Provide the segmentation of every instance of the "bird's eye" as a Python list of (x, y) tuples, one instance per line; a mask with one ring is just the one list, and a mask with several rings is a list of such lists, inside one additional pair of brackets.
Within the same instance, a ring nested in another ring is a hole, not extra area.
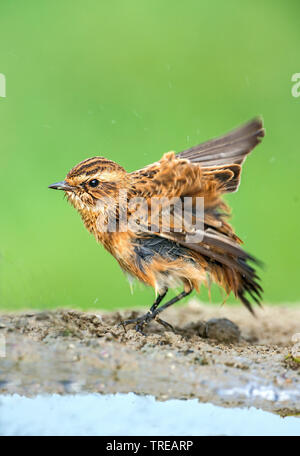
[(94, 188), (98, 186), (99, 182), (97, 179), (94, 179), (90, 181), (89, 184), (90, 186)]

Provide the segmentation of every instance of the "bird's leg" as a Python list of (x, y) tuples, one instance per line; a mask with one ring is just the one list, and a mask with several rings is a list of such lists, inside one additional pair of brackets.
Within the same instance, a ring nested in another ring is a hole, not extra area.
[(144, 324), (153, 319), (153, 312), (155, 312), (157, 308), (166, 295), (168, 290), (167, 288), (163, 293), (159, 294), (157, 298), (152, 306), (148, 312), (140, 317), (133, 319), (126, 320), (121, 322), (118, 326), (122, 325), (125, 328), (127, 325), (136, 323), (136, 329), (137, 331), (142, 333), (142, 329)]
[[(165, 327), (172, 330), (174, 332), (175, 332), (173, 326), (171, 325), (167, 322), (157, 317), (164, 310), (170, 306), (174, 304), (191, 293), (192, 289), (188, 290), (190, 291), (184, 291), (157, 309), (158, 303), (155, 307), (156, 301), (148, 313), (143, 316), (143, 320), (137, 323), (136, 328), (136, 330), (142, 333), (142, 329), (144, 324), (147, 323), (153, 319), (154, 319), (159, 323)], [(163, 297), (164, 297), (166, 293), (165, 293)]]
[(189, 295), (192, 291), (192, 289), (188, 290), (190, 291), (184, 291), (169, 301), (158, 309), (156, 309), (153, 313), (153, 314), (152, 318), (157, 319), (155, 320), (164, 326), (171, 329), (174, 333), (175, 332), (173, 326), (163, 320), (159, 318), (158, 317), (159, 313), (160, 313), (183, 298)]
[(189, 295), (192, 291), (192, 289), (188, 290), (190, 291), (184, 291), (179, 294), (158, 309), (155, 310), (153, 318), (157, 317), (156, 316), (167, 308), (174, 304), (185, 297)]
[(174, 332), (174, 328), (168, 323), (158, 317), (159, 314), (164, 310), (190, 294), (192, 291), (192, 289), (188, 291), (184, 291), (169, 301), (161, 307), (157, 308), (160, 303), (165, 296), (168, 290), (166, 290), (163, 294), (158, 296), (157, 300), (156, 300), (151, 308), (147, 313), (142, 316), (135, 319), (127, 320), (120, 323), (120, 325), (127, 326), (128, 324), (132, 324), (136, 323), (135, 330), (143, 334), (142, 330), (145, 323), (149, 323), (152, 319), (156, 319), (157, 322), (170, 329)]
[(161, 295), (160, 293), (154, 303), (150, 309), (150, 312), (153, 313), (157, 308), (166, 295), (168, 291), (168, 289), (166, 289)]

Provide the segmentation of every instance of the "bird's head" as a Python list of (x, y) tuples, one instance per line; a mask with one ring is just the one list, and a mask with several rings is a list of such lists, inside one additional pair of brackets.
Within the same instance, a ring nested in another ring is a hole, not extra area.
[(103, 157), (94, 157), (83, 161), (70, 170), (66, 177), (63, 181), (52, 184), (49, 188), (64, 191), (68, 199), (75, 208), (79, 210), (88, 209), (96, 209), (97, 203), (106, 198), (116, 198), (120, 189), (126, 185), (126, 179), (127, 173), (120, 165)]

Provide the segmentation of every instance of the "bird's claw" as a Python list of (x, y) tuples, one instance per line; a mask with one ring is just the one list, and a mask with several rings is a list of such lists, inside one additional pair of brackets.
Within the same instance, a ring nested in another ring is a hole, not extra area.
[(145, 335), (142, 330), (145, 323), (147, 323), (153, 318), (151, 314), (148, 311), (148, 313), (140, 317), (138, 317), (134, 319), (130, 319), (123, 321), (122, 321), (117, 325), (118, 327), (123, 326), (124, 330), (126, 330), (126, 326), (132, 324), (136, 324), (135, 329), (135, 330), (143, 335)]
[(126, 326), (132, 324), (136, 324), (135, 329), (136, 331), (145, 336), (145, 334), (143, 330), (144, 325), (149, 323), (150, 321), (155, 319), (157, 322), (166, 328), (171, 330), (171, 331), (175, 332), (174, 328), (172, 325), (165, 321), (159, 318), (157, 312), (147, 312), (147, 313), (140, 317), (138, 317), (134, 319), (130, 319), (123, 321), (121, 321), (118, 325), (118, 327), (123, 326), (123, 327), (126, 332)]
[(175, 330), (173, 326), (167, 322), (161, 319), (156, 316), (155, 320), (159, 323), (166, 328), (171, 330), (171, 331), (175, 333)]

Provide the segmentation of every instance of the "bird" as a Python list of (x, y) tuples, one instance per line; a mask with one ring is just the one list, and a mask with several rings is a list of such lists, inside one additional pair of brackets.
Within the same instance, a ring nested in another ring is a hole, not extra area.
[[(224, 194), (238, 191), (240, 182), (242, 166), (247, 156), (261, 141), (265, 134), (262, 117), (257, 117), (226, 134), (178, 153), (173, 151), (165, 153), (161, 159), (136, 171), (128, 172), (118, 163), (101, 156), (85, 159), (70, 170), (63, 181), (52, 184), (49, 188), (63, 191), (71, 204), (79, 213), (86, 228), (105, 249), (115, 258), (130, 281), (136, 279), (155, 290), (155, 299), (149, 311), (141, 316), (123, 321), (123, 326), (134, 325), (136, 330), (144, 334), (143, 329), (153, 320), (172, 330), (173, 326), (160, 318), (161, 313), (170, 306), (189, 295), (194, 290), (198, 293), (202, 284), (209, 289), (212, 283), (219, 285), (228, 295), (232, 292), (246, 307), (254, 315), (253, 302), (261, 305), (263, 291), (256, 268), (263, 263), (242, 248), (242, 242), (229, 222), (230, 208), (223, 198)], [(180, 286), (182, 291), (167, 302), (162, 303), (170, 289), (178, 290)], [(198, 206), (199, 199), (202, 203), (202, 212)]]

